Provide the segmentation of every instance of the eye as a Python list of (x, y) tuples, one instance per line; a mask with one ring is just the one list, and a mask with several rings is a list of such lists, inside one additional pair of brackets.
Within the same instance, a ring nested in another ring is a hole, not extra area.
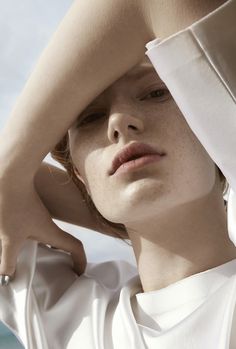
[(84, 118), (83, 118), (81, 122), (80, 121), (78, 126), (82, 126), (86, 124), (94, 122), (104, 116), (105, 114), (101, 112), (94, 112), (90, 114), (89, 114)]
[(147, 94), (142, 98), (139, 100), (152, 99), (157, 99), (161, 101), (165, 101), (166, 100), (170, 97), (170, 93), (168, 89), (166, 88), (161, 88), (153, 90)]

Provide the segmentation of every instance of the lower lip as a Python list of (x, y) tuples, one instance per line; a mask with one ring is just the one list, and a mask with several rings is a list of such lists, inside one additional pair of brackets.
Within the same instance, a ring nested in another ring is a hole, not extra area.
[(163, 156), (164, 155), (154, 154), (149, 154), (151, 155), (146, 155), (136, 159), (123, 163), (116, 171), (113, 175), (117, 175), (122, 173), (126, 173), (132, 170), (132, 169), (136, 169), (141, 167), (145, 165), (153, 162), (160, 161)]

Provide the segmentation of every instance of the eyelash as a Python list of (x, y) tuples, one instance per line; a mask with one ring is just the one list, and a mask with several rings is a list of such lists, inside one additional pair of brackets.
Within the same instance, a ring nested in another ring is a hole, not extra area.
[[(99, 113), (100, 112), (96, 112), (92, 113), (92, 112), (84, 118), (79, 124), (79, 126), (92, 122), (94, 121), (87, 121), (86, 120), (91, 118), (91, 117), (99, 115), (100, 116), (105, 114), (101, 112)], [(158, 91), (159, 92), (163, 92), (163, 90), (166, 94), (167, 92), (168, 97), (164, 98), (165, 99), (160, 102), (164, 102), (167, 98), (168, 100), (168, 98), (170, 94), (168, 89), (164, 88), (160, 89), (153, 90), (144, 96), (145, 97), (140, 99), (142, 102), (147, 96), (152, 94), (153, 93)], [(97, 120), (97, 118), (94, 119)], [(93, 118), (91, 119), (93, 120)]]
[[(161, 88), (153, 90), (147, 94), (146, 93), (143, 99), (142, 97), (140, 100), (146, 99), (145, 96), (146, 97), (154, 92), (165, 92), (169, 98), (169, 90), (166, 88)], [(163, 99), (165, 100), (168, 98)]]

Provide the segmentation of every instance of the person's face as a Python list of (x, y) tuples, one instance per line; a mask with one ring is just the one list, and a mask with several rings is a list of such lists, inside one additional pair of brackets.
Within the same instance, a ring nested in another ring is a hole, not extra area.
[[(216, 166), (204, 148), (191, 130), (168, 90), (157, 74), (150, 62), (146, 59), (114, 83), (93, 101), (93, 105), (88, 106), (69, 130), (71, 157), (80, 174), (80, 178), (85, 184), (98, 211), (107, 219), (113, 222), (127, 224), (131, 221), (150, 217), (162, 211), (188, 202), (209, 194), (215, 183)], [(117, 176), (107, 174), (114, 157), (123, 147), (135, 141), (148, 144), (166, 154), (159, 161), (150, 163)]]

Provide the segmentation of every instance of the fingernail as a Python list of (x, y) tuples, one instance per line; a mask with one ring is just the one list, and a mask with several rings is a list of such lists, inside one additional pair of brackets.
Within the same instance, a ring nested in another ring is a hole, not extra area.
[(0, 285), (3, 286), (4, 286), (8, 285), (10, 281), (10, 277), (7, 275), (1, 275), (0, 278)]
[(56, 250), (58, 249), (54, 247), (51, 245), (47, 244), (45, 245), (51, 249), (55, 249)]

